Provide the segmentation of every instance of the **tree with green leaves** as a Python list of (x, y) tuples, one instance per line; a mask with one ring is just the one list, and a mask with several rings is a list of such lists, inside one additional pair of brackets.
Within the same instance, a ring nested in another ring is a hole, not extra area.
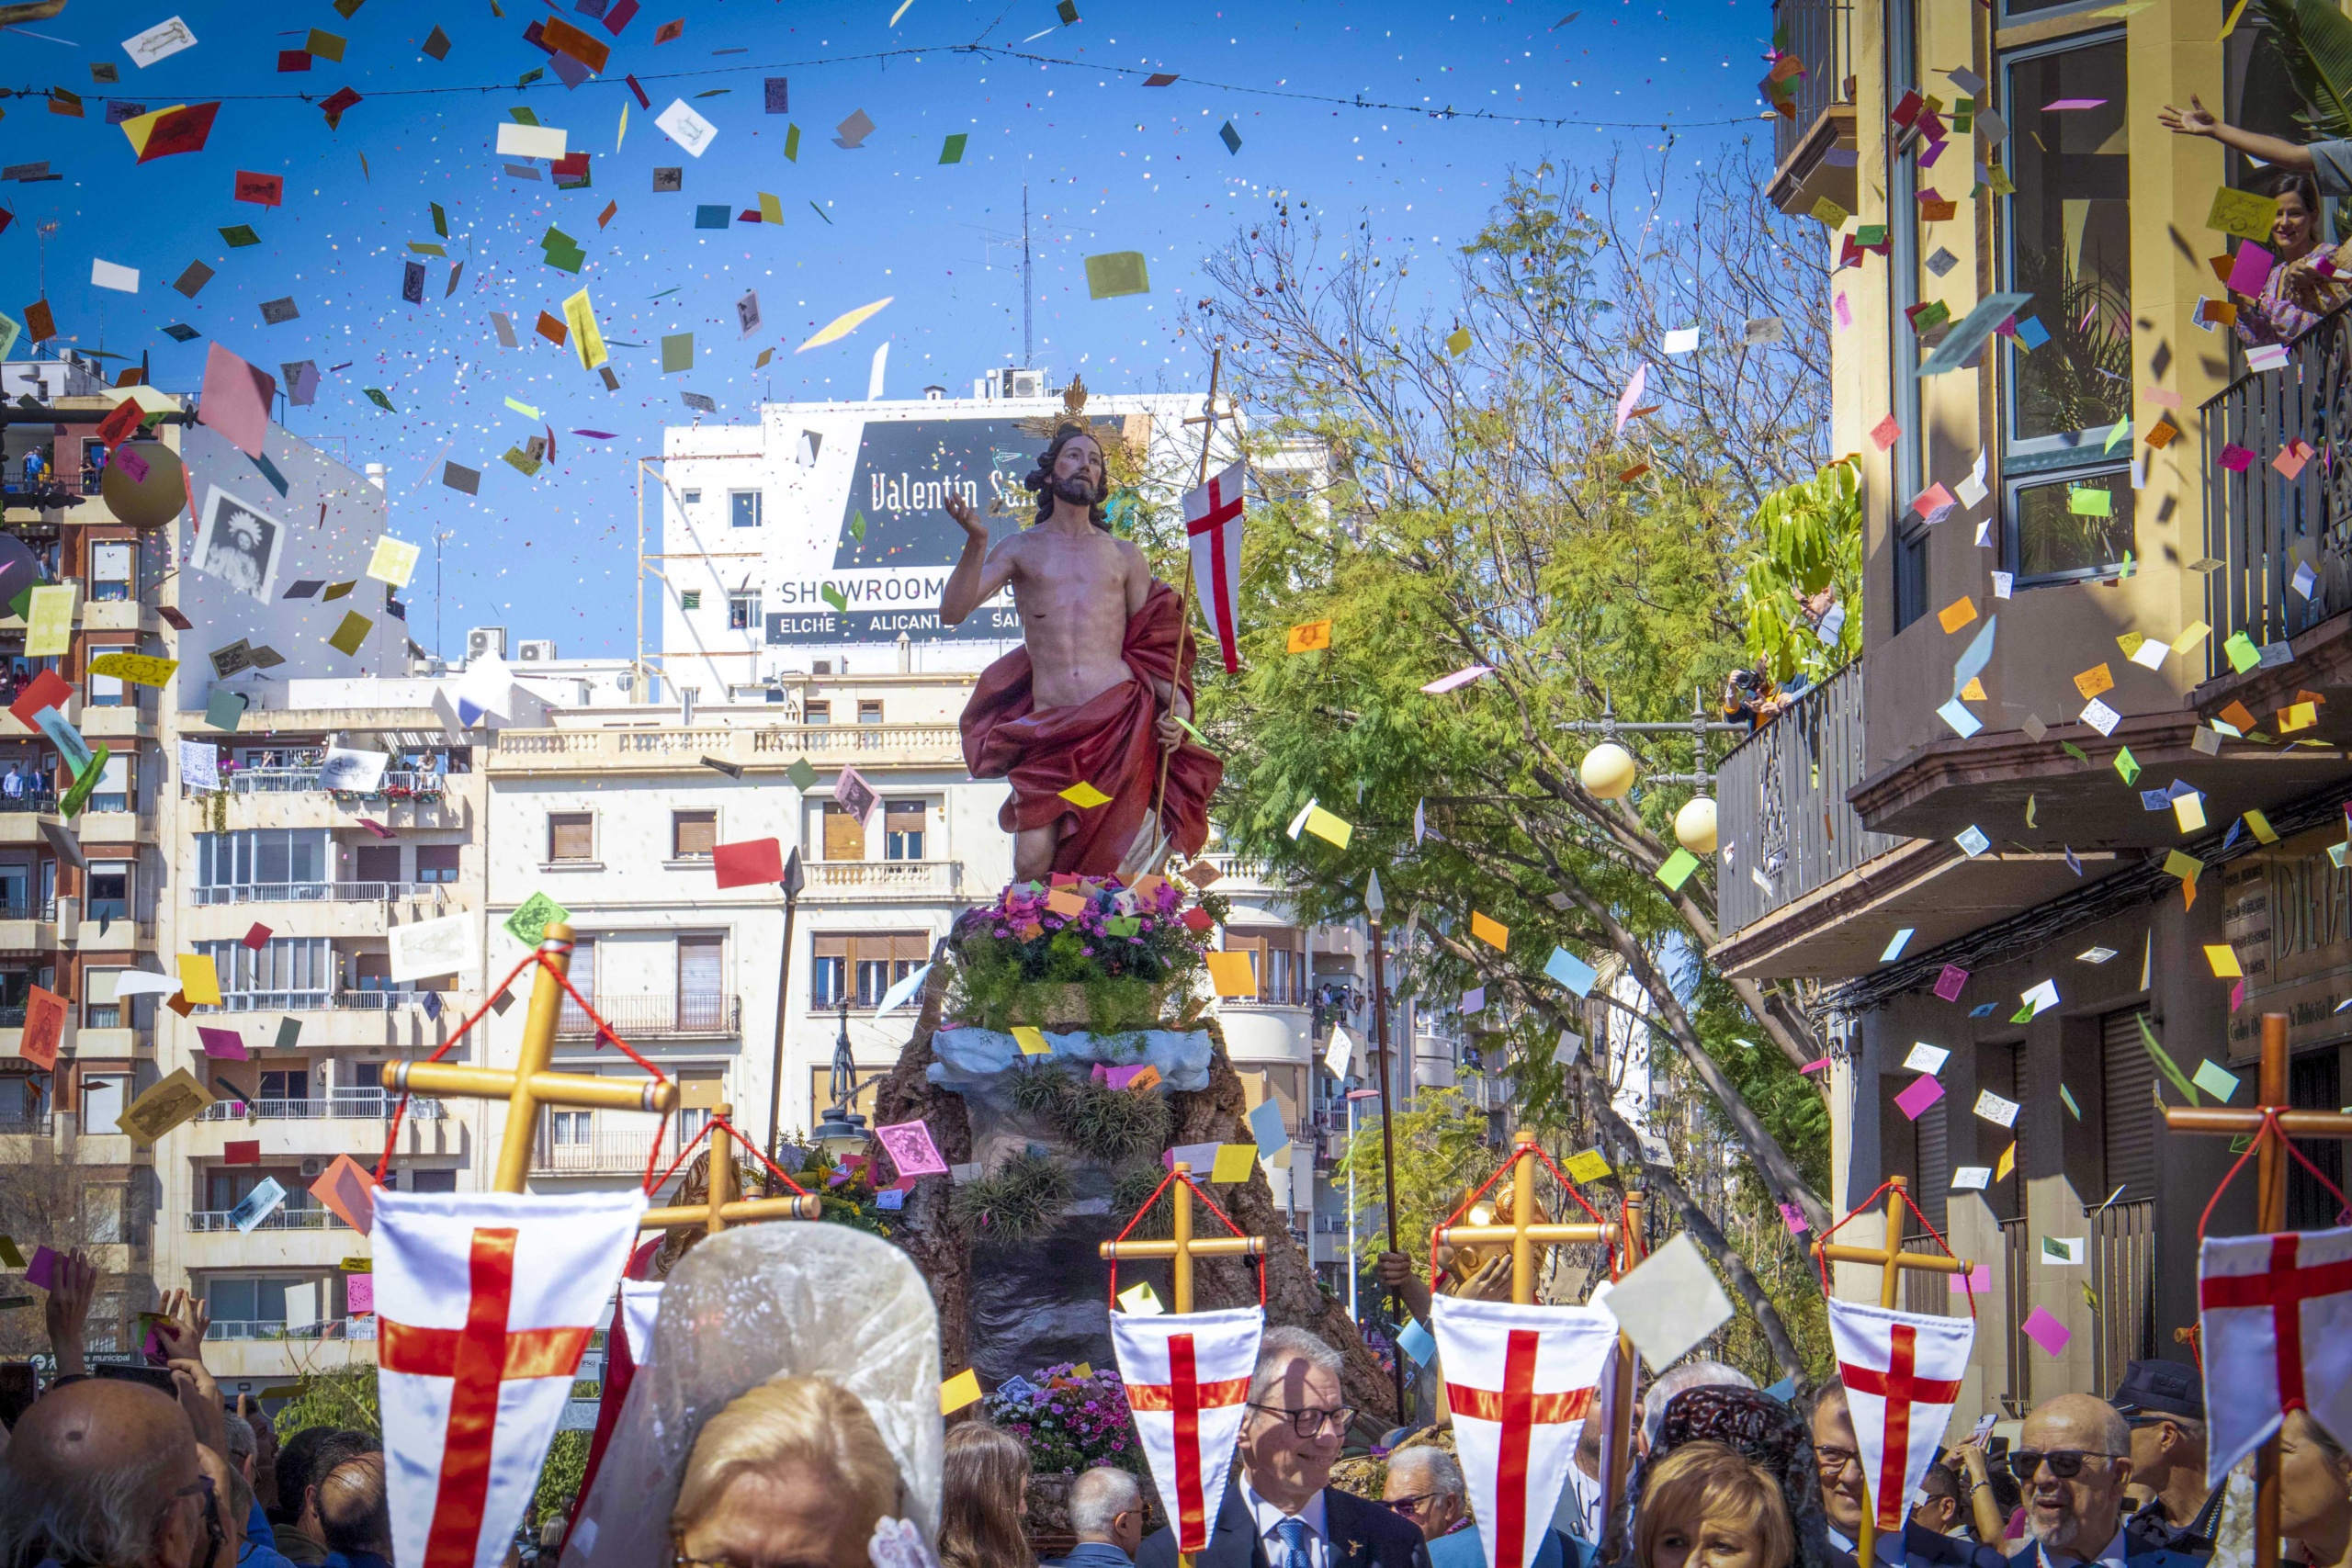
[[(1826, 457), (1827, 390), (1823, 244), (1761, 200), (1761, 171), (1745, 152), (1691, 175), (1545, 167), (1512, 176), (1488, 222), (1456, 259), (1443, 310), (1408, 316), (1403, 265), (1361, 221), (1334, 234), (1289, 199), (1210, 259), (1197, 331), (1224, 345), (1250, 412), (1265, 502), (1250, 512), (1243, 566), (1242, 673), (1204, 685), (1204, 719), (1228, 761), (1217, 820), (1233, 847), (1269, 862), (1312, 919), (1354, 916), (1375, 868), (1407, 931), (1404, 983), (1429, 1005), (1479, 986), (1523, 1125), (1590, 1128), (1635, 1160), (1642, 1146), (1589, 1055), (1555, 1061), (1559, 1032), (1585, 1027), (1586, 1002), (1544, 973), (1555, 948), (1604, 972), (1590, 1005), (1626, 1018), (1708, 1100), (1748, 1163), (1744, 1201), (1826, 1228), (1826, 1146), (1818, 1090), (1795, 1069), (1827, 1053), (1794, 994), (1709, 969), (1716, 918), (1711, 872), (1676, 846), (1670, 823), (1689, 786), (1644, 783), (1621, 800), (1585, 784), (1579, 722), (1684, 718), (1743, 657), (1747, 630), (1739, 588), (1759, 545), (1753, 516), (1771, 492), (1814, 477)], [(1679, 1152), (1650, 1182), (1723, 1271), (1789, 1372), (1806, 1370), (1776, 1303), (1686, 1182)], [(1344, 847), (1288, 829), (1310, 799), (1353, 825)], [(1287, 626), (1331, 619), (1329, 649), (1286, 656)], [(1689, 739), (1647, 745), (1648, 767), (1703, 768)], [(1509, 930), (1502, 946), (1470, 934), (1474, 911)], [(1697, 348), (1668, 352), (1665, 333), (1697, 322)], [(1423, 685), (1474, 666), (1485, 672), (1437, 695)], [(1766, 1050), (1724, 1055), (1733, 1033), (1761, 1037)]]

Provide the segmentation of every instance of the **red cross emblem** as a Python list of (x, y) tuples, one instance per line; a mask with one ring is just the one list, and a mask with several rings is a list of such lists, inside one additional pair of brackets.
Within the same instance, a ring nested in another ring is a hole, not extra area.
[(1208, 1534), (1199, 1444), (1199, 1419), (1202, 1410), (1241, 1404), (1248, 1397), (1248, 1377), (1201, 1383), (1197, 1374), (1194, 1336), (1178, 1333), (1167, 1341), (1170, 1382), (1164, 1385), (1129, 1383), (1125, 1391), (1132, 1411), (1172, 1412), (1174, 1418), (1174, 1455), (1177, 1475), (1180, 1551), (1198, 1551), (1206, 1548)]
[(513, 1296), (517, 1231), (513, 1228), (476, 1228), (470, 1247), (470, 1294), (463, 1329), (418, 1327), (389, 1321), (379, 1322), (379, 1366), (383, 1371), (453, 1379), (444, 1454), (424, 1568), (472, 1568), (483, 1523), (502, 1382), (573, 1375), (592, 1333), (586, 1326), (510, 1331), (507, 1325)]
[(1947, 1405), (1956, 1402), (1961, 1393), (1961, 1382), (1920, 1379), (1916, 1372), (1917, 1328), (1909, 1324), (1893, 1325), (1890, 1367), (1884, 1371), (1841, 1361), (1840, 1371), (1847, 1389), (1881, 1396), (1885, 1400), (1882, 1470), (1874, 1490), (1879, 1527), (1890, 1529), (1900, 1527), (1905, 1494), (1905, 1478), (1910, 1447), (1911, 1413), (1915, 1403)]
[(2203, 1277), (2199, 1283), (2201, 1309), (2260, 1307), (2269, 1308), (2276, 1339), (2277, 1374), (2282, 1412), (2306, 1406), (2301, 1318), (2301, 1303), (2352, 1291), (2352, 1259), (2299, 1268), (2299, 1235), (2272, 1235), (2269, 1270), (2259, 1274)]
[(1238, 650), (1235, 640), (1235, 622), (1228, 580), (1225, 525), (1242, 517), (1244, 496), (1238, 489), (1228, 501), (1223, 488), (1224, 474), (1210, 477), (1204, 488), (1206, 499), (1203, 516), (1187, 518), (1188, 537), (1208, 536), (1213, 616), (1227, 673), (1238, 673)]
[(1523, 1561), (1527, 1527), (1527, 1476), (1533, 1427), (1537, 1425), (1565, 1424), (1585, 1418), (1596, 1392), (1592, 1387), (1540, 1394), (1533, 1388), (1540, 1336), (1535, 1330), (1515, 1329), (1509, 1332), (1505, 1356), (1503, 1388), (1499, 1392), (1473, 1388), (1451, 1380), (1446, 1383), (1449, 1406), (1455, 1416), (1498, 1423), (1500, 1429), (1496, 1496), (1495, 1562), (1514, 1564)]

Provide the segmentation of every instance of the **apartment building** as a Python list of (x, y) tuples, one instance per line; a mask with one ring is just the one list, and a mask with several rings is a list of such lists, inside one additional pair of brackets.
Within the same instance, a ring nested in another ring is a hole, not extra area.
[[(1721, 941), (1713, 956), (1730, 973), (1813, 984), (1839, 1043), (1834, 1077), (1836, 1200), (1842, 1207), (1903, 1173), (1928, 1218), (1994, 1277), (1959, 1417), (2113, 1386), (2130, 1358), (2188, 1359), (2198, 1216), (2232, 1159), (2226, 1142), (2170, 1134), (2155, 1100), (2179, 1102), (2144, 1044), (2143, 1023), (2180, 1066), (2248, 1076), (2262, 1011), (2290, 1014), (2296, 1105), (2342, 1103), (2351, 886), (2341, 865), (2345, 716), (2330, 716), (2351, 649), (2338, 468), (2271, 463), (2298, 438), (2328, 451), (2341, 416), (2331, 399), (2346, 322), (2335, 314), (2258, 370), (2199, 297), (2222, 298), (2208, 262), (2233, 243), (2204, 224), (2217, 187), (2252, 174), (2211, 141), (2168, 135), (2154, 107), (2199, 96), (2233, 120), (2291, 137), (2292, 90), (2258, 17), (2230, 32), (2182, 0), (1966, 6), (1778, 0), (1776, 29), (1805, 71), (1787, 79), (1771, 196), (1792, 214), (1826, 199), (1852, 216), (1829, 245), (1836, 451), (1859, 453), (1864, 490), (1864, 653), (1735, 750), (1719, 771)], [(2005, 291), (2014, 324), (1945, 374), (1921, 368), (1972, 309)], [(1950, 1051), (1941, 1099), (1914, 1120), (1894, 1103), (1918, 1041)], [(2334, 1206), (2297, 1170), (2291, 1223), (2330, 1224)], [(2022, 1333), (2037, 1307), (2069, 1331), (2054, 1354)], [(2214, 1213), (2223, 1233), (2252, 1224), (2245, 1184)], [(1875, 1300), (1877, 1270), (1842, 1266), (1837, 1290)], [(1912, 1305), (1944, 1311), (1943, 1280), (1908, 1283)], [(2045, 1257), (2044, 1237), (2084, 1240), (2081, 1267)], [(1973, 1111), (1986, 1091), (2018, 1106), (2013, 1127)], [(2220, 978), (2209, 950), (2234, 955), (2245, 979)], [(2191, 880), (2166, 871), (2175, 852), (2196, 858)], [(2314, 699), (2313, 724), (2280, 711)]]

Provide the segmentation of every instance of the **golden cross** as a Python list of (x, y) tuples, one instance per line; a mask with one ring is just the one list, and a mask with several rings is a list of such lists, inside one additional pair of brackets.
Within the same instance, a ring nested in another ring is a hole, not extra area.
[[(2246, 1110), (2165, 1106), (2164, 1115), (2169, 1130), (2206, 1135), (2259, 1135), (2275, 1111), (2279, 1132), (2288, 1136), (2352, 1139), (2352, 1113), (2290, 1110), (2288, 1016), (2280, 1012), (2263, 1014), (2257, 1101)], [(2256, 1449), (2255, 1541), (2256, 1568), (2277, 1568), (2280, 1525), (2279, 1457), (2278, 1436), (2276, 1432)], [(2285, 1232), (2289, 1156), (2281, 1138), (2262, 1138), (2255, 1146), (2256, 1168), (2256, 1233)]]
[[(1875, 1265), (1882, 1269), (1881, 1306), (1890, 1310), (1896, 1306), (1904, 1271), (1910, 1270), (1956, 1274), (1973, 1272), (1973, 1262), (1951, 1257), (1903, 1252), (1902, 1238), (1905, 1226), (1906, 1177), (1897, 1175), (1890, 1178), (1883, 1245), (1878, 1249), (1816, 1240), (1812, 1250), (1817, 1258), (1829, 1262), (1849, 1262)], [(1875, 1514), (1871, 1495), (1871, 1477), (1864, 1473), (1861, 1515), (1855, 1554), (1857, 1562), (1871, 1562), (1875, 1539)]]
[(1196, 1257), (1264, 1257), (1265, 1238), (1256, 1235), (1195, 1237), (1193, 1228), (1191, 1163), (1178, 1160), (1173, 1168), (1176, 1179), (1171, 1182), (1173, 1211), (1172, 1238), (1166, 1241), (1109, 1241), (1100, 1244), (1099, 1255), (1107, 1261), (1172, 1259), (1172, 1311), (1180, 1314), (1193, 1312), (1193, 1263)]
[(816, 1195), (804, 1193), (785, 1197), (748, 1200), (739, 1198), (732, 1149), (725, 1145), (731, 1133), (732, 1105), (723, 1103), (714, 1109), (714, 1133), (708, 1156), (707, 1201), (704, 1203), (650, 1209), (639, 1220), (640, 1230), (699, 1225), (713, 1235), (733, 1224), (782, 1219), (815, 1220), (821, 1217), (823, 1204)]
[(557, 1023), (565, 991), (556, 977), (567, 973), (573, 944), (571, 926), (551, 921), (545, 930), (516, 1066), (513, 1071), (443, 1063), (402, 1062), (385, 1065), (381, 1077), (387, 1089), (419, 1092), (444, 1098), (504, 1099), (509, 1109), (491, 1191), (523, 1194), (535, 1150), (539, 1110), (545, 1104), (670, 1112), (678, 1101), (675, 1081), (607, 1078), (560, 1073), (549, 1069)]
[(1599, 1243), (1614, 1246), (1621, 1227), (1611, 1224), (1553, 1224), (1533, 1222), (1536, 1134), (1532, 1129), (1519, 1129), (1511, 1156), (1511, 1223), (1439, 1226), (1433, 1235), (1436, 1244), (1449, 1246), (1510, 1243), (1512, 1250), (1512, 1300), (1515, 1304), (1533, 1304), (1535, 1286), (1533, 1254), (1535, 1244)]

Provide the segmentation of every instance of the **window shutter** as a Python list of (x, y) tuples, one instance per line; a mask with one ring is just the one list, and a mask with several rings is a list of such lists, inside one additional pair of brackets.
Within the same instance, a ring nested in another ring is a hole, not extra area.
[(673, 814), (673, 852), (676, 858), (708, 856), (712, 853), (717, 839), (715, 811), (684, 811)]
[(724, 940), (718, 937), (681, 937), (677, 944), (677, 965), (678, 987), (682, 1000), (690, 998), (715, 998), (722, 989)]
[(828, 862), (861, 861), (865, 858), (865, 833), (863, 820), (835, 804), (827, 802), (824, 810), (824, 854)]
[(593, 815), (584, 813), (575, 814), (553, 814), (548, 818), (550, 850), (549, 858), (554, 861), (590, 860), (594, 858)]
[(2145, 1009), (2132, 1008), (2105, 1015), (2101, 1020), (2102, 1083), (2101, 1087), (2104, 1185), (2108, 1192), (2123, 1186), (2122, 1202), (2153, 1199), (2155, 1169), (2154, 1085), (2155, 1067), (2142, 1040), (2138, 1020)]

